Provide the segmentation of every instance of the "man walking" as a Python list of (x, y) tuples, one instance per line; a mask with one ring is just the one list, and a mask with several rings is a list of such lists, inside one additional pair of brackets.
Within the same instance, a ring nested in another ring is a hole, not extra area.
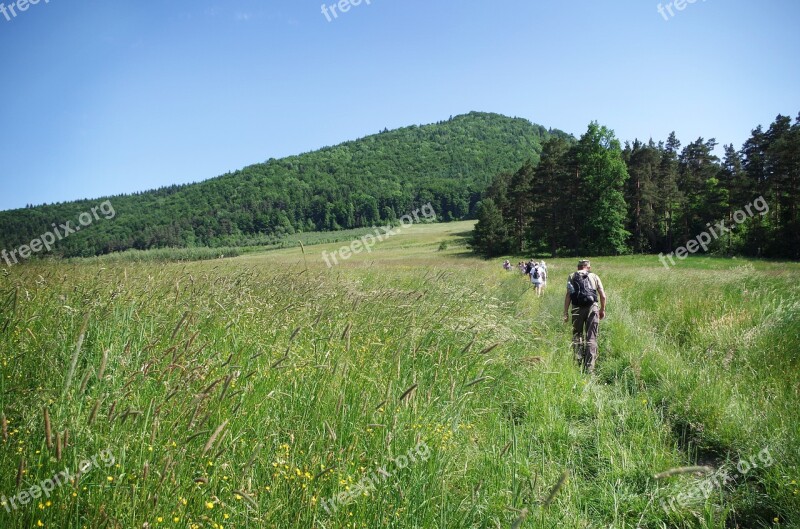
[[(580, 260), (576, 271), (569, 276), (564, 304), (564, 322), (569, 322), (569, 309), (572, 304), (573, 346), (576, 360), (586, 373), (594, 373), (597, 357), (597, 338), (599, 323), (605, 316), (606, 297), (601, 280), (597, 275), (591, 272), (590, 262), (586, 260)], [(600, 304), (598, 309), (598, 298)]]
[(544, 270), (540, 266), (538, 262), (534, 262), (533, 266), (530, 273), (531, 282), (535, 289), (537, 297), (541, 297), (542, 293), (542, 289), (545, 281)]

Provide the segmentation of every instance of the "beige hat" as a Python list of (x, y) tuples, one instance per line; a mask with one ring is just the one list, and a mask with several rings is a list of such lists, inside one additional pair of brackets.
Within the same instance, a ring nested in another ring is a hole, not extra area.
[(590, 266), (590, 261), (586, 259), (584, 259), (578, 261), (578, 267), (587, 266), (587, 267)]

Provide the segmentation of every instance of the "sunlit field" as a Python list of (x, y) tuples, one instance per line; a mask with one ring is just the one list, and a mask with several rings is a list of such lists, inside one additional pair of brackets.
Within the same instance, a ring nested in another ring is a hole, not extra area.
[(193, 263), (107, 262), (32, 263), (0, 272), (0, 334), (2, 438), (0, 444), (1, 528), (376, 528), (535, 528), (800, 527), (800, 285), (800, 264), (693, 257), (668, 270), (653, 256), (592, 259), (609, 295), (608, 316), (601, 326), (597, 376), (582, 375), (572, 360), (569, 329), (561, 319), (566, 278), (576, 260), (548, 258), (549, 284), (540, 300), (522, 275), (471, 255), (465, 244), (471, 222), (413, 226), (329, 268), (321, 256), (345, 243), (298, 247)]

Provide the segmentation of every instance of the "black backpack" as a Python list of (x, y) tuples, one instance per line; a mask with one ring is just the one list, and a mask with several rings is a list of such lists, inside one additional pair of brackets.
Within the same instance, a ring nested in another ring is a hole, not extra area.
[(539, 279), (540, 275), (538, 266), (537, 266), (533, 268), (532, 274), (532, 278), (535, 279)]
[(576, 272), (573, 276), (571, 284), (572, 283), (573, 291), (570, 297), (573, 305), (577, 307), (589, 307), (598, 301), (597, 291), (593, 287), (589, 279), (589, 273), (584, 273)]

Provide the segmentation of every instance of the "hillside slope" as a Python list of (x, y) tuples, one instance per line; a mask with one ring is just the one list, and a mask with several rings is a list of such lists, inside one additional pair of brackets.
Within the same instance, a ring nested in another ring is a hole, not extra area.
[[(64, 256), (85, 256), (135, 248), (238, 245), (263, 243), (293, 231), (334, 230), (369, 226), (402, 216), (418, 206), (430, 202), (441, 220), (461, 219), (472, 214), (482, 192), (496, 173), (515, 170), (526, 160), (538, 161), (542, 145), (552, 134), (567, 136), (561, 131), (549, 131), (524, 119), (475, 112), (430, 125), (405, 127), (280, 160), (273, 159), (204, 182), (109, 198), (115, 214), (111, 220), (98, 219), (89, 227), (58, 242), (52, 252)], [(12, 249), (29, 242), (51, 228), (71, 220), (74, 227), (80, 214), (106, 199), (102, 198), (0, 212), (0, 248)]]

